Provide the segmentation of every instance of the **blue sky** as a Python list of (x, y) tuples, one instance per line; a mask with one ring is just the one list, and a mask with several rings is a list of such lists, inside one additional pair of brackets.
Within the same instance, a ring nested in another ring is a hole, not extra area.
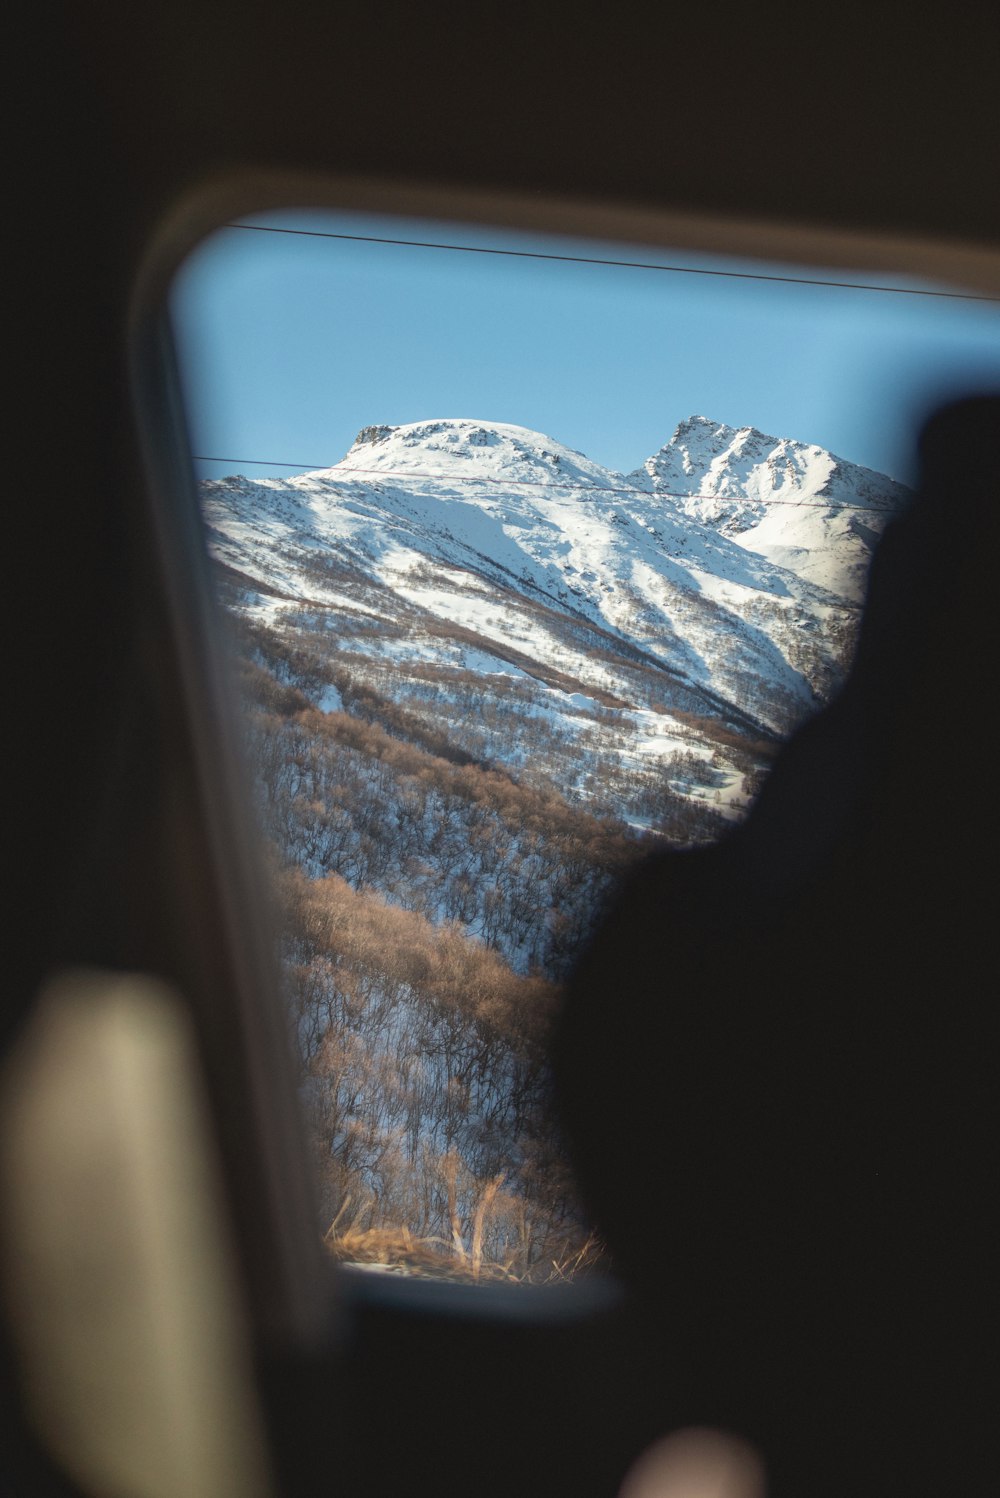
[[(679, 420), (693, 414), (821, 445), (845, 458), (912, 481), (914, 425), (935, 400), (979, 386), (1000, 387), (1000, 305), (477, 254), (223, 228), (188, 259), (175, 281), (172, 303), (194, 452), (228, 461), (196, 464), (199, 476), (289, 472), (250, 464), (251, 459), (324, 466), (341, 459), (361, 426), (449, 416), (512, 422), (539, 430), (615, 470), (630, 471), (668, 440)], [(342, 233), (716, 268), (886, 281), (835, 271), (767, 266), (712, 257), (434, 222), (303, 211), (252, 215), (244, 222)]]

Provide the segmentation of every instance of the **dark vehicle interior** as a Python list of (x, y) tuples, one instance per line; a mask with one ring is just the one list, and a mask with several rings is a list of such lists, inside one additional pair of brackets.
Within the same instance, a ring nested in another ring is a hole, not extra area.
[[(13, 62), (17, 353), (11, 364), (19, 482), (8, 489), (10, 698), (4, 824), (10, 871), (0, 1093), (0, 1491), (147, 1498), (409, 1493), (749, 1495), (983, 1494), (996, 1491), (995, 1216), (995, 825), (987, 749), (994, 656), (1000, 391), (969, 388), (921, 420), (919, 497), (877, 551), (855, 669), (841, 697), (788, 743), (747, 823), (717, 849), (664, 857), (627, 883), (572, 981), (553, 1056), (559, 1102), (580, 1192), (615, 1256), (615, 1286), (485, 1288), (343, 1274), (320, 1252), (273, 968), (263, 881), (245, 816), (230, 694), (220, 671), (165, 299), (171, 274), (205, 233), (252, 210), (310, 205), (426, 216), (934, 280), (979, 298), (1000, 299), (998, 21), (989, 7), (918, 29), (910, 16), (749, 8), (648, 12), (485, 7), (437, 18), (416, 7), (171, 1), (149, 9), (110, 2), (34, 13)], [(726, 1434), (704, 1470), (667, 1457), (658, 1476), (635, 1467), (654, 1444), (686, 1431)]]

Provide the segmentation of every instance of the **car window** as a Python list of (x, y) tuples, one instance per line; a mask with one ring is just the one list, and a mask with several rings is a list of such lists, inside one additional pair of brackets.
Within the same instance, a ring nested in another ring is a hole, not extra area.
[(872, 553), (915, 478), (909, 438), (921, 409), (1000, 371), (999, 307), (951, 288), (426, 222), (308, 212), (258, 215), (215, 233), (180, 269), (172, 300), (204, 530), (241, 698), (256, 814), (281, 916), (281, 969), (325, 1240), (335, 1258), (395, 1272), (520, 1282), (566, 1279), (607, 1262), (575, 1199), (549, 1101), (545, 1046), (564, 980), (622, 872), (647, 854), (723, 838), (747, 813), (783, 740), (835, 695), (850, 666)]

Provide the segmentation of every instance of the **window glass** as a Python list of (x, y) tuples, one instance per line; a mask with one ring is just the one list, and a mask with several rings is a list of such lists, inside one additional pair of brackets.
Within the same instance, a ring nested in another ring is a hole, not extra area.
[(561, 986), (619, 873), (652, 850), (714, 841), (744, 817), (783, 738), (835, 693), (850, 663), (873, 546), (914, 482), (912, 435), (923, 411), (946, 396), (1000, 379), (1000, 307), (908, 281), (734, 261), (435, 223), (307, 212), (259, 215), (214, 234), (185, 264), (174, 283), (173, 310), (213, 577), (231, 632), (260, 821), (282, 913), (282, 968), (327, 1244), (338, 1258), (408, 1271), (521, 1281), (568, 1278), (603, 1259), (576, 1207), (547, 1103), (544, 1045)]

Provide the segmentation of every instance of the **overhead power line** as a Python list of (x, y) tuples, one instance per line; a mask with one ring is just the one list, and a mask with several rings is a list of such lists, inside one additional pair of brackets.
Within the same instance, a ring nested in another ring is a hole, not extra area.
[(328, 463), (293, 463), (285, 461), (271, 460), (252, 460), (243, 458), (219, 457), (208, 457), (200, 455), (192, 455), (194, 460), (200, 462), (288, 468), (303, 471), (315, 471), (328, 469), (334, 466)]
[[(631, 485), (612, 486), (566, 482), (558, 480), (536, 480), (409, 470), (388, 470), (357, 467), (345, 468), (321, 464), (296, 464), (285, 462), (211, 457), (192, 455), (195, 462), (290, 468), (306, 472), (329, 471), (333, 482), (340, 482), (355, 474), (386, 479), (445, 481), (456, 484), (467, 483), (509, 485), (547, 490), (636, 495), (646, 492)], [(652, 491), (655, 496), (734, 505), (759, 503), (844, 509), (872, 513), (895, 513), (893, 508), (882, 505), (864, 505), (813, 498), (791, 499), (756, 499), (748, 495), (733, 496), (672, 491), (660, 488)]]
[(624, 260), (495, 247), (410, 240), (396, 238), (233, 222), (225, 226), (234, 230), (385, 245), (460, 253), (612, 267), (675, 274), (814, 286), (859, 291), (994, 303), (1000, 303), (1000, 297), (974, 293), (786, 275)]

